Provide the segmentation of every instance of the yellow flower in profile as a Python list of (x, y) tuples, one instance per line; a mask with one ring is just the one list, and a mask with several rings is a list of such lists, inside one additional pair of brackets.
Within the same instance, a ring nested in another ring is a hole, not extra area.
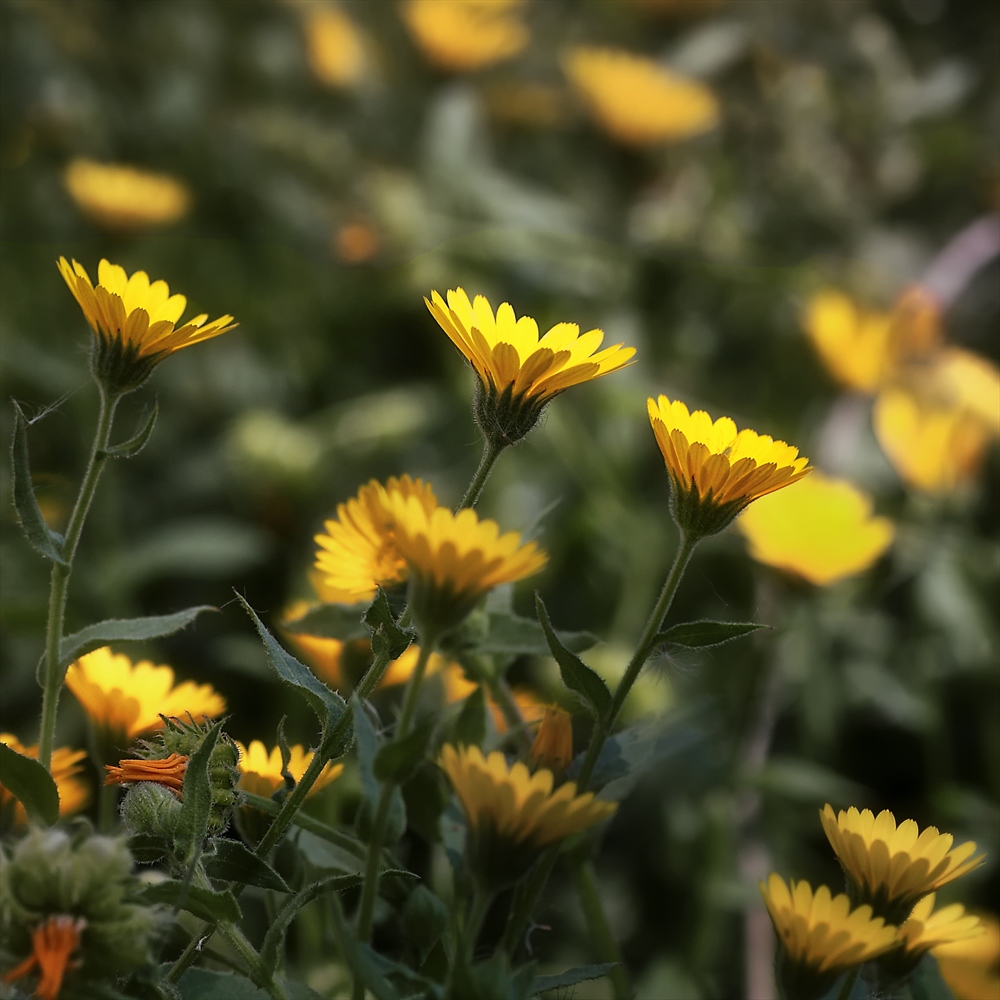
[(197, 722), (223, 714), (226, 707), (224, 699), (209, 686), (187, 681), (175, 686), (175, 672), (168, 666), (158, 666), (149, 661), (132, 662), (126, 655), (113, 653), (109, 647), (102, 647), (78, 659), (67, 670), (66, 683), (97, 728), (104, 730), (115, 740), (131, 742), (137, 735), (164, 727), (161, 715), (167, 717), (190, 717)]
[[(236, 741), (240, 756), (239, 763), (240, 778), (239, 787), (245, 791), (267, 798), (284, 785), (280, 747), (275, 746), (269, 753), (262, 742), (255, 740), (247, 747)], [(312, 761), (314, 754), (299, 745), (289, 746), (289, 758), (288, 771), (296, 782), (300, 781)], [(324, 767), (308, 793), (307, 797), (315, 794), (338, 777), (345, 767), (342, 763), (335, 764), (331, 762)]]
[(896, 947), (896, 927), (873, 915), (869, 904), (852, 909), (851, 901), (845, 893), (833, 897), (828, 887), (822, 885), (814, 892), (807, 881), (786, 883), (778, 874), (770, 873), (767, 884), (760, 882), (759, 887), (784, 953), (778, 964), (785, 996), (799, 1000), (812, 1000), (825, 994), (845, 970), (858, 966)]
[(932, 953), (937, 961), (940, 974), (956, 1000), (983, 1000), (1000, 996), (1000, 921), (994, 915), (984, 914), (979, 917), (985, 933), (958, 941), (934, 947)]
[(596, 799), (593, 793), (578, 794), (574, 782), (568, 782), (555, 789), (552, 771), (541, 769), (532, 774), (522, 762), (509, 765), (501, 752), (495, 751), (485, 758), (479, 748), (445, 745), (439, 763), (446, 772), (459, 799), (468, 821), (467, 849), (473, 869), (486, 889), (495, 890), (514, 883), (531, 865), (544, 847), (588, 828), (610, 816), (617, 809), (614, 803)]
[(854, 807), (836, 814), (828, 803), (820, 813), (823, 827), (851, 885), (852, 898), (870, 904), (876, 914), (895, 924), (900, 924), (908, 917), (917, 901), (977, 867), (983, 862), (984, 855), (975, 856), (976, 844), (970, 841), (952, 849), (953, 837), (929, 826), (921, 833), (914, 820), (906, 820), (897, 827), (893, 814), (884, 809), (876, 818), (868, 808), (860, 812)]
[(942, 350), (931, 366), (928, 378), (928, 391), (935, 394), (942, 400), (978, 419), (992, 436), (1000, 435), (1000, 370), (991, 360), (959, 348), (950, 347)]
[(313, 73), (320, 82), (333, 87), (347, 87), (358, 83), (365, 77), (367, 64), (364, 40), (357, 26), (336, 3), (313, 3), (304, 9), (305, 28), (308, 62)]
[(94, 334), (94, 349), (91, 363), (95, 374), (109, 390), (119, 393), (130, 391), (143, 383), (155, 365), (173, 352), (219, 335), (236, 327), (232, 316), (226, 315), (207, 323), (207, 314), (201, 314), (177, 326), (187, 304), (186, 296), (178, 294), (171, 295), (167, 283), (159, 279), (151, 283), (145, 271), (138, 271), (128, 276), (123, 268), (101, 259), (98, 270), (98, 283), (95, 287), (83, 266), (74, 260), (71, 264), (60, 256), (58, 263), (59, 270), (82, 310)]
[(408, 0), (402, 8), (402, 16), (413, 39), (429, 61), (442, 69), (454, 72), (468, 72), (512, 58), (525, 48), (529, 40), (529, 33), (518, 15), (524, 0)]
[[(59, 814), (64, 817), (75, 814), (85, 807), (89, 800), (90, 795), (88, 786), (79, 776), (83, 770), (81, 762), (87, 757), (86, 751), (63, 748), (55, 748), (52, 755), (50, 772), (56, 784), (59, 798)], [(11, 733), (0, 733), (0, 743), (6, 744), (17, 753), (37, 760), (38, 754), (38, 745), (24, 745)], [(17, 802), (15, 808), (15, 822), (22, 825), (28, 821), (22, 803)], [(0, 783), (0, 807), (7, 805), (15, 798), (12, 794)]]
[(151, 782), (162, 785), (175, 793), (179, 798), (183, 798), (183, 784), (189, 757), (175, 752), (164, 758), (152, 759), (121, 759), (117, 765), (105, 765), (106, 776), (104, 785), (129, 785), (141, 782)]
[(571, 49), (562, 61), (566, 75), (581, 96), (593, 118), (612, 137), (627, 145), (646, 146), (682, 140), (708, 131), (718, 126), (720, 115), (719, 102), (711, 91), (702, 84), (674, 73), (656, 61), (621, 49), (582, 46)]
[(870, 496), (846, 481), (829, 477), (816, 471), (788, 488), (761, 498), (750, 506), (736, 521), (737, 528), (747, 538), (753, 559), (823, 587), (863, 571), (872, 565), (891, 544), (895, 531), (893, 523), (887, 518), (872, 516), (872, 501)]
[(429, 512), (419, 498), (397, 492), (389, 495), (396, 548), (410, 569), (410, 605), (415, 619), (422, 631), (424, 641), (435, 639), (461, 622), (485, 593), (494, 587), (519, 580), (538, 571), (547, 562), (547, 556), (532, 541), (522, 545), (518, 532), (501, 533), (495, 520), (481, 520), (472, 508), (464, 508), (456, 514), (441, 506)]
[(797, 449), (783, 442), (747, 429), (738, 432), (732, 418), (722, 417), (714, 422), (705, 411), (689, 412), (685, 404), (660, 395), (657, 400), (648, 398), (648, 415), (671, 482), (671, 508), (678, 525), (692, 536), (699, 537), (719, 532), (754, 500), (792, 484), (810, 472), (807, 458), (799, 456)]
[(436, 508), (437, 501), (431, 485), (405, 475), (399, 478), (391, 477), (384, 487), (374, 479), (359, 490), (357, 497), (337, 506), (337, 519), (324, 522), (326, 533), (314, 536), (318, 546), (315, 565), (321, 598), (326, 602), (351, 604), (371, 600), (379, 587), (391, 587), (405, 581), (407, 573), (406, 563), (397, 549), (390, 508), (390, 498), (394, 496), (411, 497), (428, 513)]
[(536, 766), (547, 768), (556, 775), (560, 775), (568, 768), (573, 756), (573, 740), (572, 719), (569, 714), (557, 706), (546, 706), (543, 717), (531, 749), (531, 759)]
[[(546, 705), (535, 692), (526, 687), (516, 687), (510, 692), (521, 717), (524, 726), (529, 729), (536, 728), (541, 722), (545, 715)], [(494, 700), (488, 699), (488, 706), (496, 729), (499, 734), (508, 732), (509, 724), (500, 706)]]
[(916, 904), (907, 920), (898, 928), (897, 939), (901, 946), (887, 955), (884, 960), (885, 971), (891, 978), (902, 979), (913, 970), (926, 952), (939, 946), (967, 940), (984, 934), (985, 929), (980, 917), (966, 913), (964, 906), (956, 903), (934, 910), (936, 894), (931, 892)]
[(63, 178), (66, 189), (77, 206), (94, 221), (109, 229), (129, 230), (171, 223), (183, 217), (190, 207), (191, 197), (188, 188), (180, 181), (168, 175), (143, 170), (129, 165), (99, 162), (84, 158), (75, 158), (67, 165)]
[(555, 396), (574, 385), (587, 382), (623, 367), (633, 356), (636, 349), (619, 344), (599, 350), (605, 334), (596, 328), (581, 335), (577, 324), (559, 322), (540, 337), (536, 320), (525, 315), (518, 319), (509, 303), (501, 303), (495, 315), (487, 299), (479, 294), (471, 304), (463, 288), (447, 292), (447, 303), (436, 290), (425, 303), (432, 315), (475, 370), (479, 380), (475, 409), (476, 419), (487, 438), (507, 445), (523, 437), (534, 426), (544, 405)]

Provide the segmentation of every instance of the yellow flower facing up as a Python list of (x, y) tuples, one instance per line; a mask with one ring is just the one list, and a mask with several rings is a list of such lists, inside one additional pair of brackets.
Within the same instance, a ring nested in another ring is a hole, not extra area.
[[(86, 751), (62, 747), (53, 750), (50, 773), (56, 784), (59, 798), (59, 814), (64, 817), (77, 813), (87, 805), (90, 795), (88, 785), (79, 777), (83, 770), (82, 762), (87, 756)], [(38, 754), (38, 745), (24, 745), (11, 733), (0, 733), (0, 743), (5, 743), (17, 753), (37, 760)], [(27, 823), (27, 816), (21, 802), (15, 802), (15, 823), (22, 824)], [(14, 800), (13, 794), (0, 783), (0, 807), (6, 806)]]
[(544, 847), (588, 828), (610, 816), (617, 809), (614, 803), (598, 800), (590, 792), (578, 795), (575, 783), (568, 782), (555, 789), (552, 771), (541, 769), (532, 774), (523, 763), (508, 764), (503, 754), (496, 750), (485, 758), (477, 746), (457, 748), (447, 744), (442, 750), (440, 764), (447, 774), (468, 820), (467, 849), (473, 869), (485, 887), (494, 890), (513, 883), (529, 868)]
[(751, 430), (738, 431), (731, 418), (723, 417), (714, 422), (705, 411), (689, 412), (685, 404), (660, 395), (657, 400), (648, 398), (648, 415), (671, 482), (671, 509), (677, 524), (691, 536), (700, 537), (720, 531), (754, 500), (790, 485), (809, 473), (808, 458), (800, 457), (796, 448)]
[(672, 72), (654, 60), (624, 50), (598, 47), (577, 47), (569, 51), (563, 61), (564, 70), (598, 125), (619, 142), (634, 146), (646, 146), (682, 140), (708, 131), (718, 126), (720, 115), (719, 103), (713, 93), (703, 85)]
[(137, 735), (163, 728), (162, 717), (190, 717), (197, 722), (220, 715), (226, 710), (225, 700), (209, 686), (186, 681), (176, 686), (174, 671), (168, 666), (158, 666), (149, 661), (132, 662), (126, 655), (113, 653), (109, 647), (103, 647), (82, 657), (70, 666), (66, 675), (66, 685), (74, 694), (95, 727), (102, 731), (120, 747), (127, 746)]
[(865, 570), (875, 562), (893, 541), (895, 528), (889, 519), (872, 516), (872, 500), (867, 494), (846, 481), (827, 477), (815, 471), (788, 488), (764, 497), (751, 505), (736, 522), (737, 528), (747, 539), (754, 559), (820, 586), (824, 586)]
[(812, 1000), (827, 992), (842, 973), (896, 947), (896, 927), (873, 915), (871, 906), (865, 905), (852, 909), (851, 900), (844, 894), (833, 896), (827, 886), (821, 886), (814, 892), (807, 881), (786, 883), (778, 874), (771, 873), (766, 884), (760, 881), (759, 888), (783, 950), (777, 965), (785, 996), (799, 1000)]
[[(239, 767), (240, 774), (239, 787), (245, 791), (267, 798), (284, 785), (280, 747), (275, 746), (269, 753), (262, 742), (255, 740), (247, 747), (236, 741), (240, 754)], [(296, 782), (300, 781), (312, 761), (314, 754), (299, 745), (289, 746), (289, 758), (288, 771)], [(307, 797), (314, 795), (338, 777), (345, 767), (342, 763), (335, 764), (331, 762), (325, 766), (308, 793)]]
[(167, 224), (182, 218), (190, 208), (191, 198), (188, 188), (180, 181), (169, 175), (142, 170), (129, 165), (99, 162), (78, 157), (69, 163), (64, 173), (64, 184), (73, 201), (88, 216), (100, 225), (112, 230), (131, 230)]
[(138, 271), (129, 276), (122, 267), (101, 259), (98, 269), (98, 284), (94, 287), (86, 270), (78, 262), (59, 257), (59, 270), (82, 310), (94, 334), (91, 364), (95, 375), (110, 392), (119, 394), (130, 391), (142, 384), (156, 365), (173, 352), (219, 335), (236, 327), (232, 316), (226, 315), (207, 323), (207, 314), (202, 314), (178, 325), (187, 304), (186, 296), (171, 293), (167, 283), (161, 280), (151, 282), (145, 272)]
[(476, 420), (488, 439), (504, 445), (516, 442), (533, 428), (546, 402), (572, 386), (589, 381), (627, 365), (636, 349), (619, 344), (599, 350), (605, 334), (596, 328), (581, 335), (577, 324), (559, 322), (540, 337), (536, 320), (525, 315), (518, 319), (509, 303), (501, 303), (495, 315), (487, 299), (479, 294), (471, 303), (463, 288), (448, 291), (446, 300), (435, 290), (425, 303), (434, 318), (476, 371), (479, 380), (475, 408)]
[(333, 3), (312, 3), (303, 9), (308, 61), (313, 74), (321, 83), (334, 87), (348, 87), (358, 83), (366, 76), (367, 62), (364, 39), (356, 25), (339, 6)]
[(429, 512), (416, 496), (407, 497), (397, 492), (390, 496), (396, 547), (410, 569), (410, 607), (426, 642), (434, 639), (458, 625), (487, 591), (502, 584), (515, 582), (538, 571), (547, 562), (547, 556), (532, 541), (522, 545), (518, 532), (501, 533), (495, 520), (480, 520), (474, 509), (466, 508), (455, 514), (449, 508), (439, 507)]
[(519, 16), (519, 8), (523, 6), (523, 0), (408, 0), (402, 8), (402, 17), (414, 41), (428, 60), (439, 68), (453, 72), (469, 72), (509, 59), (521, 52), (528, 45), (529, 33)]
[(937, 961), (940, 973), (956, 1000), (983, 1000), (1000, 997), (1000, 921), (994, 915), (984, 914), (979, 917), (984, 930), (982, 934), (934, 947), (932, 953)]
[(977, 867), (983, 862), (984, 855), (975, 856), (976, 844), (970, 841), (952, 849), (953, 837), (930, 826), (921, 832), (913, 820), (906, 820), (897, 827), (893, 814), (885, 809), (876, 816), (869, 810), (859, 811), (854, 807), (836, 814), (828, 803), (819, 813), (825, 832), (850, 882), (852, 899), (870, 904), (876, 914), (895, 924), (901, 924), (910, 914), (917, 901)]

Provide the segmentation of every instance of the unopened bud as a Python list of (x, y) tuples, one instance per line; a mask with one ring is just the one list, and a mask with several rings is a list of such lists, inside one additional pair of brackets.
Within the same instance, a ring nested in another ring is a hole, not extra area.
[(565, 771), (572, 759), (573, 749), (572, 718), (568, 713), (555, 706), (547, 706), (541, 724), (531, 750), (531, 757), (536, 766), (551, 769), (555, 775), (560, 775)]

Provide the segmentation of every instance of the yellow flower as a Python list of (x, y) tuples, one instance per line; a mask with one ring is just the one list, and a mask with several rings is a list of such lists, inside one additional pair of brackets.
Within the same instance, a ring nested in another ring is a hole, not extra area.
[(977, 845), (970, 841), (952, 849), (953, 837), (929, 826), (921, 833), (914, 820), (906, 820), (897, 827), (893, 814), (885, 809), (876, 817), (867, 809), (860, 812), (853, 807), (836, 815), (829, 803), (819, 812), (823, 827), (851, 885), (852, 898), (870, 904), (877, 914), (896, 924), (903, 923), (918, 900), (981, 865), (984, 855), (973, 857)]
[(493, 587), (516, 581), (537, 572), (548, 558), (532, 541), (522, 545), (518, 532), (500, 533), (496, 521), (480, 520), (472, 508), (463, 509), (456, 515), (449, 508), (439, 507), (431, 511), (416, 497), (397, 492), (390, 495), (395, 543), (410, 572), (410, 604), (415, 620), (424, 632), (424, 641), (435, 638), (460, 623), (484, 594)]
[(171, 223), (187, 214), (191, 200), (188, 188), (180, 181), (168, 175), (146, 171), (128, 165), (98, 162), (83, 158), (76, 158), (67, 165), (63, 178), (68, 193), (81, 210), (99, 224), (111, 229), (128, 230)]
[(364, 40), (357, 27), (337, 4), (312, 4), (304, 9), (308, 63), (313, 73), (320, 82), (333, 87), (347, 87), (360, 82), (365, 76), (367, 65)]
[(674, 518), (684, 531), (699, 537), (720, 531), (753, 501), (793, 483), (810, 472), (807, 458), (799, 457), (797, 449), (783, 442), (750, 430), (738, 431), (732, 419), (723, 416), (714, 422), (705, 411), (689, 412), (685, 404), (660, 395), (658, 400), (648, 398), (648, 415), (671, 482), (671, 505)]
[[(255, 740), (247, 747), (236, 741), (240, 753), (239, 766), (240, 776), (239, 787), (248, 792), (264, 797), (269, 797), (284, 784), (280, 747), (275, 746), (269, 754), (263, 743)], [(289, 746), (290, 756), (287, 770), (298, 783), (312, 762), (314, 754), (299, 745)], [(345, 766), (341, 763), (335, 764), (331, 762), (324, 767), (306, 797), (315, 794), (338, 777)]]
[(448, 292), (446, 302), (436, 290), (425, 303), (435, 319), (476, 371), (479, 381), (475, 409), (477, 421), (487, 438), (509, 444), (524, 436), (535, 425), (542, 408), (550, 399), (574, 385), (586, 382), (621, 368), (632, 358), (636, 349), (617, 344), (599, 351), (604, 333), (596, 328), (581, 335), (576, 324), (559, 322), (540, 338), (536, 320), (525, 315), (518, 319), (509, 303), (501, 303), (495, 315), (487, 299), (479, 294), (471, 304), (462, 287)]
[(749, 542), (751, 554), (756, 560), (822, 586), (863, 571), (873, 564), (892, 542), (895, 528), (889, 519), (872, 516), (872, 500), (868, 495), (844, 480), (834, 479), (815, 471), (785, 490), (763, 497), (746, 510), (735, 523)]
[(778, 874), (771, 873), (766, 884), (760, 881), (759, 886), (777, 935), (783, 947), (783, 954), (778, 964), (785, 996), (799, 1000), (810, 1000), (826, 993), (845, 970), (858, 966), (896, 946), (896, 927), (885, 923), (881, 917), (873, 918), (871, 906), (865, 905), (851, 909), (851, 900), (844, 893), (834, 897), (824, 884), (814, 892), (807, 881), (786, 883)]
[(412, 37), (428, 60), (443, 69), (455, 72), (468, 72), (514, 57), (525, 48), (529, 40), (529, 33), (517, 15), (524, 0), (409, 0), (402, 8), (402, 16)]
[(132, 662), (126, 655), (113, 653), (109, 647), (103, 647), (82, 657), (70, 666), (66, 675), (66, 684), (79, 701), (94, 725), (124, 746), (140, 734), (164, 727), (161, 715), (167, 717), (191, 717), (195, 722), (221, 715), (226, 709), (225, 701), (209, 686), (187, 681), (175, 686), (175, 672), (168, 666), (158, 666), (149, 661)]
[[(83, 770), (81, 763), (87, 755), (86, 751), (67, 748), (55, 748), (52, 755), (50, 772), (56, 784), (59, 798), (59, 816), (68, 816), (77, 813), (86, 806), (90, 795), (88, 786), (79, 776)], [(0, 743), (4, 743), (18, 753), (37, 760), (38, 745), (25, 746), (14, 735), (7, 733), (0, 733)], [(26, 814), (21, 803), (17, 802), (15, 808), (15, 822), (19, 824), (27, 822)], [(0, 805), (5, 805), (14, 799), (13, 795), (0, 783)]]
[(207, 314), (202, 314), (177, 327), (187, 303), (185, 296), (178, 294), (171, 295), (167, 283), (161, 280), (150, 282), (146, 272), (138, 271), (128, 277), (123, 268), (101, 259), (98, 270), (98, 285), (94, 287), (83, 265), (60, 256), (58, 263), (59, 270), (81, 308), (94, 334), (92, 365), (95, 374), (109, 390), (120, 393), (136, 388), (147, 378), (153, 367), (173, 352), (219, 335), (234, 328), (233, 317), (226, 315), (207, 323)]
[(956, 903), (934, 911), (936, 893), (930, 893), (916, 904), (908, 919), (900, 926), (898, 936), (906, 952), (919, 956), (932, 948), (975, 937), (984, 933), (984, 925), (978, 916), (966, 913), (964, 906)]
[(508, 764), (503, 754), (496, 750), (485, 758), (479, 748), (445, 745), (439, 763), (450, 779), (468, 820), (467, 848), (474, 871), (487, 888), (496, 889), (513, 883), (527, 870), (544, 847), (588, 828), (610, 816), (616, 809), (615, 803), (597, 800), (590, 792), (578, 795), (574, 782), (567, 782), (553, 792), (554, 780), (551, 770), (541, 769), (532, 774), (523, 763)]
[(637, 147), (682, 140), (709, 131), (718, 125), (720, 114), (719, 103), (711, 91), (703, 85), (672, 72), (656, 61), (624, 50), (598, 47), (578, 47), (570, 50), (563, 61), (565, 73), (585, 102), (591, 115), (605, 131), (620, 142)]
[(350, 604), (372, 600), (379, 587), (390, 587), (405, 581), (407, 572), (406, 563), (397, 549), (390, 510), (390, 496), (412, 497), (429, 514), (438, 505), (431, 485), (405, 475), (390, 478), (384, 487), (375, 480), (362, 487), (357, 496), (337, 507), (337, 519), (325, 522), (326, 533), (314, 536), (319, 548), (316, 558), (320, 596), (325, 602)]
[(957, 1000), (992, 1000), (1000, 995), (1000, 923), (995, 916), (984, 914), (980, 918), (984, 928), (984, 934), (951, 943), (935, 946), (932, 952), (938, 963), (940, 974)]
[(572, 719), (569, 714), (557, 706), (545, 706), (544, 715), (531, 749), (531, 760), (538, 766), (549, 769), (556, 775), (561, 775), (569, 765), (573, 756), (573, 740)]
[(927, 391), (935, 395), (944, 402), (964, 411), (981, 422), (984, 428), (994, 436), (1000, 435), (1000, 369), (990, 360), (960, 348), (949, 347), (941, 351), (930, 368), (927, 381)]

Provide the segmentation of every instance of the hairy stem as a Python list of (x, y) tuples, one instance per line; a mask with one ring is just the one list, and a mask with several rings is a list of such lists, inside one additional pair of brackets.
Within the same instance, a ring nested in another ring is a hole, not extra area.
[(474, 507), (478, 501), (487, 480), (497, 459), (503, 450), (503, 445), (495, 443), (485, 438), (483, 454), (479, 465), (472, 479), (462, 500), (456, 510)]
[(591, 937), (596, 948), (598, 958), (605, 963), (617, 963), (616, 967), (609, 973), (613, 988), (615, 1000), (629, 1000), (631, 992), (622, 961), (621, 952), (615, 939), (601, 900), (592, 863), (586, 860), (574, 869), (574, 881)]

